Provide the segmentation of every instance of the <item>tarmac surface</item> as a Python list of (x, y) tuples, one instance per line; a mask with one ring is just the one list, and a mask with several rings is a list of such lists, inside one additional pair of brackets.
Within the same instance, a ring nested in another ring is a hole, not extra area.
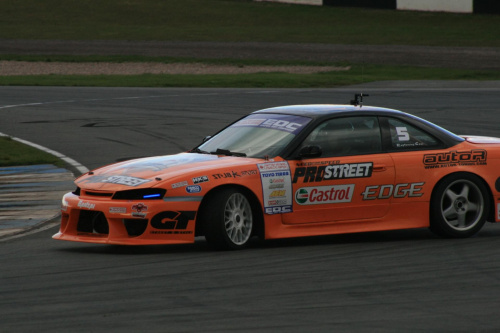
[(74, 177), (73, 173), (66, 169), (44, 164), (44, 165), (0, 167), (0, 241), (22, 234), (41, 227), (51, 220), (59, 218), (59, 211), (61, 204), (61, 199), (64, 194), (74, 189), (73, 181)]
[[(498, 309), (500, 305), (500, 225), (488, 223), (477, 236), (465, 239), (440, 239), (426, 229), (406, 230), (253, 242), (247, 251), (212, 252), (203, 238), (193, 244), (129, 247), (56, 241), (51, 238), (60, 222), (56, 218), (30, 232), (0, 243), (0, 311), (2, 315), (0, 332), (98, 332), (109, 331), (132, 332), (142, 331), (157, 332), (294, 332), (500, 332)], [(458, 134), (499, 136), (500, 115), (498, 111), (500, 82), (389, 82), (332, 89), (250, 89), (38, 87), (1, 87), (0, 92), (1, 131), (64, 153), (90, 169), (130, 158), (174, 153), (191, 148), (206, 136), (251, 111), (277, 105), (323, 103), (346, 103), (358, 92), (369, 94), (365, 104), (400, 109), (424, 118)]]
[[(64, 168), (59, 168), (53, 165), (43, 165), (4, 167), (0, 167), (0, 242), (29, 233), (36, 230), (51, 227), (59, 223), (61, 198), (65, 193), (75, 190), (74, 182), (75, 176), (85, 172), (86, 168), (75, 161), (61, 154), (33, 143), (34, 146), (60, 157), (68, 163), (68, 168), (75, 171), (73, 172)], [(385, 81), (368, 83), (350, 87), (355, 87), (371, 89), (440, 89), (444, 88), (453, 89), (483, 89), (487, 92), (490, 88), (495, 90), (500, 88), (500, 81)], [(29, 145), (29, 141), (21, 140)]]

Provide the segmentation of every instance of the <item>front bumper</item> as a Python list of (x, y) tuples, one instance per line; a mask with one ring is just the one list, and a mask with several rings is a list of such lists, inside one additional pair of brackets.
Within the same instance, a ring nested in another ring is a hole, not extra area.
[(202, 198), (195, 196), (185, 197), (167, 197), (161, 200), (146, 200), (142, 201), (120, 200), (112, 200), (108, 198), (84, 198), (72, 193), (67, 193), (63, 198), (61, 210), (62, 215), (60, 230), (52, 237), (55, 239), (80, 242), (128, 245), (177, 244), (194, 242), (196, 213)]

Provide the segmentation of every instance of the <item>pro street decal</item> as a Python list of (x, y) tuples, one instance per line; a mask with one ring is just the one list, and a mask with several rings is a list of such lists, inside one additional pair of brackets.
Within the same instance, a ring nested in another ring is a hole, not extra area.
[(333, 164), (325, 166), (317, 166), (297, 167), (293, 177), (293, 183), (297, 183), (300, 178), (304, 183), (313, 182), (320, 182), (324, 180), (358, 178), (371, 177), (373, 168), (373, 162), (361, 162), (363, 163)]
[[(264, 207), (265, 214), (275, 214), (292, 212), (292, 189), (291, 174), (289, 166), (287, 162), (273, 162), (269, 163), (256, 164), (260, 174), (263, 193)], [(276, 184), (280, 184), (280, 190), (276, 189)]]

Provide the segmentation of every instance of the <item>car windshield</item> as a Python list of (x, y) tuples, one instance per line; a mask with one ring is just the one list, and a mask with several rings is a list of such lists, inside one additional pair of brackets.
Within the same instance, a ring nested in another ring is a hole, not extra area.
[(238, 121), (220, 132), (216, 135), (193, 150), (195, 152), (215, 153), (220, 154), (261, 158), (268, 157), (272, 158), (278, 155), (293, 139), (305, 126), (311, 119), (306, 117), (289, 115), (275, 114), (252, 114)]

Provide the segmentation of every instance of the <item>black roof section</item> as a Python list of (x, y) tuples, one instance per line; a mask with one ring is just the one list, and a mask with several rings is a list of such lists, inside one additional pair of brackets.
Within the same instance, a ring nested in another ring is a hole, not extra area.
[(409, 123), (421, 128), (440, 139), (445, 145), (449, 147), (465, 140), (445, 129), (428, 121), (413, 115), (397, 110), (386, 108), (370, 106), (362, 106), (327, 104), (313, 104), (311, 105), (293, 105), (276, 107), (259, 110), (252, 113), (253, 114), (265, 113), (268, 114), (285, 114), (297, 116), (305, 116), (313, 119), (314, 124), (333, 117), (350, 116), (382, 116), (399, 118)]

